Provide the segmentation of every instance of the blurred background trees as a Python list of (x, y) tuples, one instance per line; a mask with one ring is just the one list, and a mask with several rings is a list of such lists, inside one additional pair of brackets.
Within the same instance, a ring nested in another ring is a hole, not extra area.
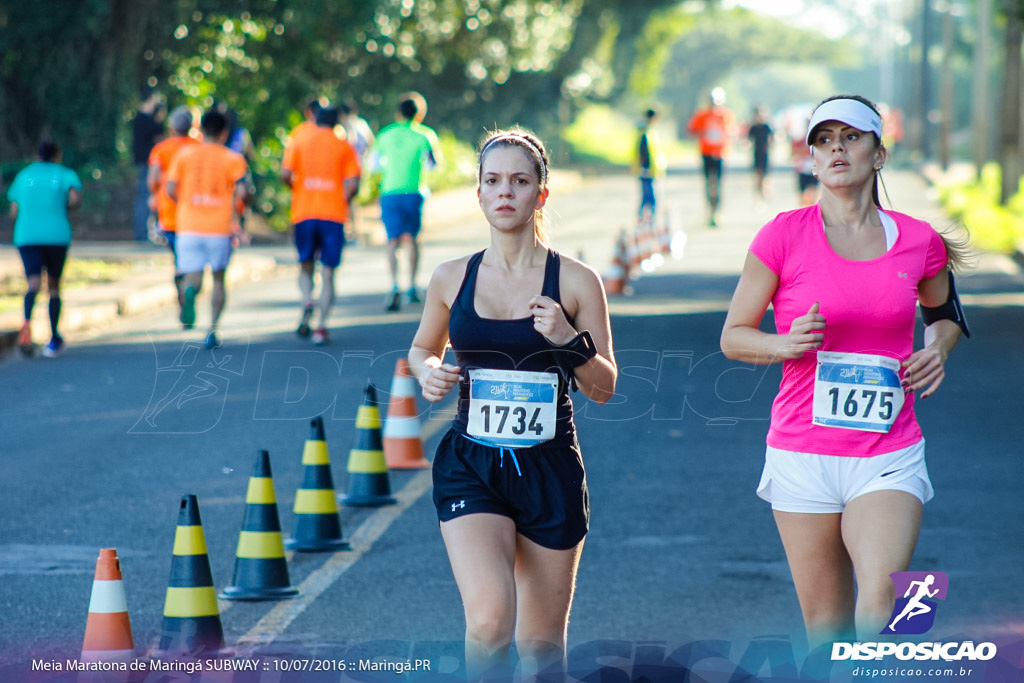
[[(215, 99), (227, 102), (254, 138), (260, 195), (256, 210), (279, 219), (288, 196), (275, 181), (283, 144), (309, 97), (352, 98), (375, 129), (391, 121), (398, 93), (419, 90), (430, 101), (427, 122), (441, 132), (449, 146), (464, 145), (468, 153), (452, 155), (454, 166), (473, 166), (469, 148), (490, 128), (518, 123), (537, 130), (551, 146), (557, 165), (615, 157), (614, 150), (630, 142), (639, 112), (656, 105), (663, 121), (677, 130), (713, 85), (722, 85), (741, 121), (759, 104), (776, 113), (803, 110), (834, 92), (859, 92), (902, 112), (906, 135), (895, 143), (896, 159), (905, 163), (971, 161), (979, 180), (987, 164), (1009, 171), (999, 182), (1006, 203), (1016, 194), (1021, 167), (1020, 28), (1024, 0), (792, 0), (291, 0), (0, 0), (0, 184), (29, 159), (41, 137), (53, 137), (65, 147), (65, 160), (97, 184), (130, 184), (130, 124), (142, 86), (154, 86), (174, 105), (210, 106)], [(452, 167), (440, 177), (461, 180), (468, 169)], [(111, 188), (91, 201), (119, 201)], [(798, 7), (799, 13), (782, 16), (783, 7)]]

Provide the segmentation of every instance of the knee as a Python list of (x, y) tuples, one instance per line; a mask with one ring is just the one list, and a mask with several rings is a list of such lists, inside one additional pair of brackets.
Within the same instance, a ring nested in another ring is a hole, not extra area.
[(857, 604), (858, 617), (882, 621), (886, 620), (892, 611), (895, 600), (894, 588), (889, 577), (885, 575), (884, 580), (862, 580), (858, 581)]
[(504, 606), (498, 605), (488, 605), (466, 613), (467, 639), (472, 641), (488, 651), (493, 652), (509, 646), (512, 641), (514, 629), (514, 614)]
[(560, 661), (564, 655), (564, 647), (559, 643), (542, 640), (532, 640), (516, 639), (516, 651), (522, 659), (529, 659), (533, 661), (539, 670), (552, 664)]

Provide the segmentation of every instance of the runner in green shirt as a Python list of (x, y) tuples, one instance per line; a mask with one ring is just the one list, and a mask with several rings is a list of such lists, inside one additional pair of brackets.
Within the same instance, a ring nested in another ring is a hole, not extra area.
[(418, 303), (420, 299), (416, 285), (419, 256), (418, 236), (422, 225), (422, 208), (427, 191), (423, 184), (423, 172), (436, 164), (435, 148), (430, 137), (422, 129), (427, 128), (416, 121), (420, 109), (414, 98), (400, 100), (396, 121), (380, 131), (371, 150), (369, 169), (380, 174), (380, 198), (381, 214), (388, 240), (388, 262), (393, 284), (392, 290), (387, 299), (387, 311), (400, 310), (401, 297), (398, 276), (397, 249), (403, 244), (408, 247), (410, 272), (407, 296), (409, 303)]

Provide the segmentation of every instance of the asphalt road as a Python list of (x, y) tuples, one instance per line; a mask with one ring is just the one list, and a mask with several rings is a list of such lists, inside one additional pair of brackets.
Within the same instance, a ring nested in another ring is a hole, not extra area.
[[(7, 359), (0, 364), (0, 432), (3, 436), (3, 476), (0, 480), (0, 681), (74, 681), (66, 672), (32, 671), (32, 662), (62, 662), (79, 656), (98, 549), (111, 546), (119, 552), (137, 654), (143, 659), (159, 640), (181, 495), (196, 494), (217, 590), (231, 583), (248, 482), (258, 448), (270, 452), (281, 524), (288, 536), (296, 520), (291, 506), (304, 475), (301, 458), (311, 416), (324, 415), (336, 491), (344, 493), (356, 413), (368, 380), (386, 400), (397, 358), (407, 350), (419, 316), (416, 307), (389, 316), (383, 312), (384, 258), (380, 248), (362, 247), (346, 253), (332, 345), (316, 349), (294, 335), (298, 296), (288, 249), (276, 251), (283, 265), (276, 276), (232, 290), (224, 320), (224, 348), (210, 353), (198, 347), (203, 335), (179, 331), (167, 309), (134, 317), (74, 345), (56, 361)], [(591, 530), (584, 549), (569, 634), (575, 680), (684, 680), (729, 681), (739, 670), (774, 679), (796, 678), (803, 641), (800, 613), (769, 507), (754, 495), (778, 368), (754, 368), (724, 360), (717, 340), (747, 244), (759, 224), (792, 203), (789, 174), (778, 173), (773, 198), (763, 207), (753, 200), (747, 175), (728, 176), (721, 228), (705, 228), (696, 175), (674, 174), (661, 189), (675, 231), (686, 233), (685, 247), (660, 268), (635, 280), (633, 296), (612, 299), (613, 331), (621, 375), (617, 400), (604, 408), (577, 399), (578, 424), (592, 500)], [(928, 505), (912, 569), (947, 572), (951, 588), (928, 639), (997, 642), (1001, 655), (969, 680), (1010, 680), (1020, 672), (1024, 625), (1022, 498), (1024, 278), (1009, 258), (987, 257), (961, 281), (973, 334), (949, 361), (947, 384), (919, 408), (936, 496)], [(288, 553), (288, 570), (301, 595), (292, 601), (221, 603), (220, 619), (237, 661), (258, 661), (256, 673), (150, 674), (147, 680), (315, 681), (404, 679), (393, 673), (353, 672), (360, 661), (428, 662), (431, 671), (406, 674), (412, 680), (448, 680), (459, 673), (463, 630), (461, 607), (437, 528), (427, 471), (389, 473), (397, 506), (341, 509), (342, 527), (354, 549), (333, 554)], [(630, 223), (637, 191), (629, 177), (600, 177), (571, 182), (550, 203), (555, 247), (606, 269), (615, 233)], [(441, 260), (485, 246), (486, 232), (467, 193), (467, 212), (425, 240), (426, 271)], [(420, 402), (424, 439), (431, 455), (451, 413)], [(924, 188), (909, 174), (892, 174), (889, 194), (923, 202)], [(329, 672), (285, 671), (331, 661)]]

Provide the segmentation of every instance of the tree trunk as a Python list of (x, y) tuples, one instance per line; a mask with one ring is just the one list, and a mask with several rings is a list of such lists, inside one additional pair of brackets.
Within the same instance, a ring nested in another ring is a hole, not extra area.
[(951, 9), (947, 8), (942, 18), (943, 54), (941, 63), (940, 94), (939, 158), (942, 171), (948, 170), (950, 164), (952, 149), (952, 136), (954, 128), (953, 83), (953, 76), (951, 66), (955, 25), (955, 18)]
[(977, 7), (977, 17), (978, 37), (974, 51), (974, 67), (972, 100), (973, 160), (976, 170), (976, 178), (980, 181), (983, 168), (990, 158), (991, 143), (991, 96), (989, 86), (989, 60), (992, 48), (991, 41), (993, 14), (992, 0), (979, 0)]
[(1017, 191), (1021, 172), (1020, 150), (1021, 124), (1021, 47), (1022, 41), (1020, 12), (1022, 0), (1007, 0), (1007, 25), (1005, 41), (1005, 59), (999, 157), (1002, 173), (1000, 203), (1004, 206)]

